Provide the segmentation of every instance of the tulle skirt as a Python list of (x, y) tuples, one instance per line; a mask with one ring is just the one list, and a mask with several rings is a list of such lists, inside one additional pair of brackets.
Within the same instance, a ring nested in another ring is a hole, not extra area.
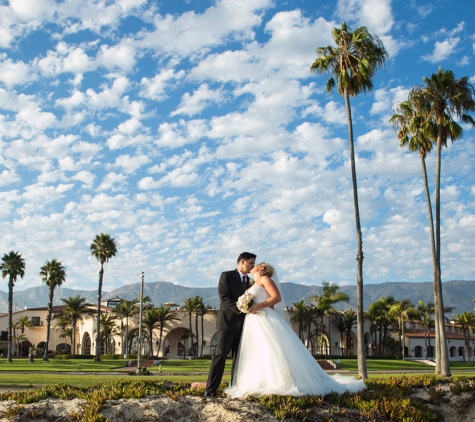
[(335, 392), (341, 394), (345, 392), (357, 392), (366, 388), (363, 381), (350, 376), (329, 376), (320, 366), (302, 343), (291, 327), (279, 314), (269, 307), (260, 311), (266, 314), (250, 314), (246, 316), (237, 359), (233, 385), (224, 391), (231, 397), (245, 397), (249, 395), (289, 395), (293, 396), (314, 395), (319, 395), (323, 396), (331, 392)]

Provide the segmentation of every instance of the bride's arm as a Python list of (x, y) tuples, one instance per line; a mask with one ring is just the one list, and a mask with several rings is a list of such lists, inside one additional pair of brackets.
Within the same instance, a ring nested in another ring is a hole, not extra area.
[(249, 309), (250, 313), (254, 313), (262, 309), (268, 307), (272, 307), (281, 301), (281, 297), (280, 293), (273, 280), (266, 276), (262, 276), (264, 277), (260, 277), (260, 281), (270, 296), (266, 301), (259, 303), (253, 304)]

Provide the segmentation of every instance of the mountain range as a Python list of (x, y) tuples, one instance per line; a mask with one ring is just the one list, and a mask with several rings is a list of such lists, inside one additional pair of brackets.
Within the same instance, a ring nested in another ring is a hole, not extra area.
[[(396, 300), (410, 299), (415, 306), (420, 299), (424, 303), (433, 302), (433, 282), (385, 282), (378, 284), (365, 284), (363, 291), (364, 310), (367, 310), (369, 305), (382, 297), (393, 296)], [(198, 295), (203, 297), (205, 304), (219, 308), (219, 299), (216, 287), (187, 287), (166, 282), (152, 282), (144, 284), (144, 295), (150, 296), (152, 303), (156, 305), (171, 302), (182, 305), (184, 299)], [(453, 313), (460, 314), (465, 311), (470, 312), (474, 309), (475, 282), (467, 280), (453, 280), (442, 283), (444, 306), (451, 306), (455, 308)], [(14, 309), (46, 307), (48, 300), (48, 286), (41, 285), (21, 291), (14, 291)], [(321, 287), (314, 285), (304, 285), (292, 283), (282, 283), (282, 290), (287, 305), (303, 300), (307, 300), (310, 296), (321, 294)], [(54, 296), (54, 305), (64, 304), (60, 299), (80, 295), (93, 305), (97, 300), (97, 290), (79, 290), (60, 287), (56, 289)], [(118, 297), (133, 300), (139, 296), (140, 288), (140, 282), (123, 286), (110, 292), (102, 291), (102, 301)], [(340, 286), (340, 291), (348, 294), (350, 298), (349, 303), (342, 303), (335, 306), (340, 309), (356, 308), (356, 285)], [(0, 312), (7, 312), (8, 296), (7, 292), (0, 291)]]

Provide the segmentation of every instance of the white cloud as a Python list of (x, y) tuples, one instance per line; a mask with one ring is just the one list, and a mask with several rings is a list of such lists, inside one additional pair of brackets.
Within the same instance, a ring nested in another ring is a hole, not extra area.
[(202, 84), (193, 94), (185, 93), (182, 98), (180, 103), (177, 109), (170, 113), (171, 117), (172, 116), (183, 114), (190, 116), (200, 113), (203, 109), (211, 104), (216, 103), (223, 101), (223, 92), (219, 90), (214, 91), (209, 89), (209, 86), (206, 84)]
[(79, 181), (83, 183), (82, 186), (84, 188), (91, 189), (93, 186), (95, 178), (95, 175), (89, 171), (83, 170), (84, 171), (80, 171), (73, 176), (72, 175), (71, 179)]
[(7, 186), (16, 182), (20, 181), (19, 175), (14, 172), (15, 171), (7, 170), (3, 170), (0, 174), (0, 186)]
[(0, 63), (0, 81), (4, 83), (8, 88), (10, 88), (18, 84), (23, 84), (27, 83), (36, 79), (35, 75), (31, 74), (30, 69), (28, 65), (20, 61), (14, 62), (13, 60), (6, 58), (5, 54), (0, 54), (0, 59), (4, 59)]
[(358, 26), (364, 26), (368, 27), (369, 31), (374, 33), (379, 36), (387, 34), (391, 29), (394, 23), (394, 19), (391, 8), (391, 0), (338, 0), (337, 13), (339, 17), (345, 21), (356, 22)]
[(127, 180), (127, 176), (123, 175), (112, 172), (107, 174), (106, 175), (98, 188), (98, 190), (119, 190), (124, 188)]
[(135, 173), (135, 171), (144, 165), (150, 163), (150, 158), (144, 155), (131, 157), (127, 153), (126, 155), (122, 155), (116, 158), (114, 165), (110, 165), (107, 167), (119, 167), (127, 174)]
[(142, 89), (140, 93), (141, 96), (152, 99), (158, 101), (162, 101), (167, 97), (166, 90), (172, 82), (180, 79), (184, 77), (185, 72), (182, 70), (175, 72), (174, 69), (166, 69), (161, 71), (156, 75), (152, 78), (148, 78), (144, 77), (141, 81)]
[(460, 40), (459, 36), (455, 38), (448, 38), (443, 41), (437, 41), (434, 46), (434, 51), (429, 55), (423, 55), (422, 58), (423, 60), (428, 61), (432, 63), (437, 63), (447, 59), (451, 55), (455, 53), (455, 50)]
[(125, 71), (130, 71), (134, 66), (136, 62), (135, 57), (135, 50), (131, 45), (120, 44), (115, 46), (102, 45), (97, 56), (97, 62), (101, 65), (108, 69), (120, 68)]

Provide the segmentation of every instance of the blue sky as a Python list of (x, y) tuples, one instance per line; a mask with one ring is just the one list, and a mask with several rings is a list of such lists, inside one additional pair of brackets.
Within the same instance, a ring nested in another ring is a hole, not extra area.
[[(381, 38), (390, 54), (386, 67), (378, 73), (372, 92), (352, 100), (364, 252), (364, 283), (431, 280), (432, 270), (426, 208), (418, 156), (400, 149), (389, 120), (395, 103), (407, 99), (408, 91), (441, 66), (475, 83), (474, 58), (475, 51), (474, 2), (457, 0), (396, 0), (284, 1), (258, 0), (184, 1), (0, 0), (0, 253), (18, 250), (26, 259), (26, 276), (15, 285), (20, 290), (41, 284), (38, 273), (45, 260), (60, 259), (68, 270), (65, 287), (95, 289), (100, 265), (90, 256), (89, 247), (96, 233), (109, 232), (119, 243), (119, 254), (105, 266), (104, 291), (138, 281), (143, 270), (147, 281), (167, 281), (189, 286), (214, 286), (221, 271), (234, 268), (237, 255), (245, 249), (276, 265), (282, 281), (318, 285), (323, 280), (354, 285), (356, 276), (354, 218), (344, 101), (336, 92), (329, 95), (324, 88), (327, 76), (312, 75), (308, 69), (316, 57), (314, 48), (331, 44), (331, 29), (345, 21), (353, 28), (363, 25)], [(474, 130), (466, 126), (463, 138), (443, 151), (442, 206), (442, 279), (475, 279)], [(433, 191), (435, 154), (426, 160)]]

